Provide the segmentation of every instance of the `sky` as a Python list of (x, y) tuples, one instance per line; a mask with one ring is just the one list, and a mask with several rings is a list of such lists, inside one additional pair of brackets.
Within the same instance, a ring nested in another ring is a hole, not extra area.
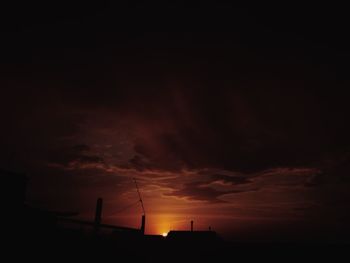
[(8, 6), (2, 24), (0, 117), (2, 122), (0, 133), (0, 168), (26, 173), (28, 177), (27, 202), (32, 206), (55, 211), (77, 211), (80, 218), (93, 219), (96, 198), (104, 198), (103, 222), (139, 228), (142, 213), (133, 179), (137, 179), (146, 210), (147, 220), (146, 233), (159, 234), (176, 229), (188, 229), (192, 219), (197, 230), (207, 230), (209, 226), (223, 236), (235, 240), (311, 240), (342, 241), (347, 239), (349, 215), (350, 127), (348, 123), (348, 75), (349, 41), (346, 37), (348, 19), (340, 9), (324, 8), (277, 7), (278, 12), (268, 8), (235, 8), (225, 5), (187, 7), (181, 5), (161, 6), (161, 11), (150, 5), (122, 6), (110, 3), (98, 5), (78, 5), (54, 2), (45, 5), (33, 2), (19, 10), (15, 4)]

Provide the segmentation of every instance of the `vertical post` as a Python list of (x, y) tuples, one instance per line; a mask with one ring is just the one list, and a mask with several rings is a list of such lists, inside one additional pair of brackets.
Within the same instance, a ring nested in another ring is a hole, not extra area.
[(191, 232), (193, 232), (193, 220), (191, 220)]
[(94, 222), (95, 226), (95, 231), (97, 231), (99, 227), (100, 223), (101, 225), (102, 212), (103, 200), (102, 198), (98, 198), (96, 203), (95, 218)]
[(144, 236), (145, 232), (145, 215), (142, 215), (141, 230), (141, 232)]

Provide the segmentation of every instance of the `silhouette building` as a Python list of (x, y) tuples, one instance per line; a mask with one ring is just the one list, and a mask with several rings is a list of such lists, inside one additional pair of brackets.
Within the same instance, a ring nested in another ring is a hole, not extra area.
[(0, 169), (0, 181), (1, 179), (0, 188), (0, 193), (1, 205), (2, 209), (10, 210), (10, 211), (23, 209), (25, 201), (27, 178), (24, 174), (17, 173), (5, 170)]
[(192, 219), (191, 224), (191, 226), (190, 231), (184, 231), (172, 230), (168, 233), (167, 238), (167, 240), (175, 242), (180, 242), (185, 244), (188, 243), (197, 243), (195, 244), (204, 243), (208, 243), (217, 241), (218, 237), (215, 231), (211, 231), (211, 227), (208, 231), (194, 231), (194, 223)]

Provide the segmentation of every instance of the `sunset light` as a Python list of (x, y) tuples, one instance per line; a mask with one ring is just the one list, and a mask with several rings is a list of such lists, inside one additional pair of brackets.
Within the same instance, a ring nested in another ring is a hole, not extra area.
[(248, 261), (257, 255), (259, 262), (272, 260), (330, 258), (334, 261), (348, 255), (350, 247), (350, 149), (350, 35), (350, 16), (346, 5), (335, 4), (299, 5), (251, 5), (244, 7), (218, 1), (192, 6), (179, 4), (121, 4), (117, 1), (103, 1), (31, 1), (7, 1), (1, 15), (0, 104), (0, 208), (2, 212), (0, 235), (7, 251), (26, 252), (26, 261), (45, 257), (49, 262), (59, 256), (63, 263), (73, 258), (132, 262), (193, 262)]

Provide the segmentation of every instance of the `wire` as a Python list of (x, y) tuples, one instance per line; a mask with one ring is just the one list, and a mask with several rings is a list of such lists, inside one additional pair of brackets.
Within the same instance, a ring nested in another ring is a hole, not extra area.
[(139, 189), (137, 183), (136, 178), (133, 178), (135, 183), (136, 188), (138, 193), (139, 198), (139, 202), (140, 202), (142, 207), (143, 213), (145, 216), (145, 211), (143, 203)]
[(115, 213), (120, 213), (128, 209), (129, 208), (130, 208), (135, 205), (139, 203), (139, 200), (137, 200), (137, 201), (122, 208)]

